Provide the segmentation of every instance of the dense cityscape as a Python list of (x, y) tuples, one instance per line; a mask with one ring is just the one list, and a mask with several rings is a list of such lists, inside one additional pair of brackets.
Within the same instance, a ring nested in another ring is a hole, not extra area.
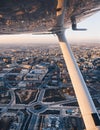
[[(85, 129), (85, 127), (80, 111), (77, 101), (69, 75), (59, 45), (55, 44), (56, 45), (52, 45), (41, 45), (19, 46), (15, 45), (11, 46), (1, 46), (0, 49), (0, 130), (81, 130)], [(77, 62), (90, 93), (98, 112), (100, 115), (100, 48), (99, 44), (97, 45), (79, 45), (75, 44), (71, 46), (73, 51)]]

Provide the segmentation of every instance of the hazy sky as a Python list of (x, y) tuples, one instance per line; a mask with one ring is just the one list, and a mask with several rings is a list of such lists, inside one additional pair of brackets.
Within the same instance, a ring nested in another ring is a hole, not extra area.
[(2, 44), (13, 43), (22, 44), (37, 43), (54, 43), (56, 41), (57, 43), (57, 38), (55, 36), (51, 35), (47, 36), (49, 35), (42, 36), (41, 34), (40, 36), (36, 35), (35, 36), (31, 34), (22, 34), (18, 35), (6, 35), (2, 36), (4, 35), (0, 36), (0, 44), (4, 43)]
[[(66, 30), (66, 35), (68, 40), (71, 41), (90, 41), (88, 40), (95, 41), (95, 40), (98, 41), (100, 44), (100, 12), (97, 13), (90, 17), (86, 19), (80, 23), (78, 25), (79, 28), (86, 28), (89, 30), (85, 31), (73, 31), (70, 29)], [(43, 36), (35, 36), (31, 34), (24, 34), (22, 35), (0, 35), (0, 44), (15, 43), (33, 43), (38, 42), (36, 43), (41, 43), (41, 41), (44, 43), (48, 43), (46, 42), (50, 43), (57, 42), (57, 38), (54, 36), (47, 36), (49, 35)]]
[(90, 17), (89, 17), (83, 21), (78, 24), (78, 27), (81, 28), (85, 28), (88, 30), (86, 31), (73, 31), (70, 29), (69, 28), (66, 32), (66, 36), (67, 34), (68, 39), (73, 39), (77, 41), (79, 40), (83, 41), (82, 40), (86, 41), (90, 40), (93, 41), (97, 40), (96, 41), (100, 42), (100, 10), (99, 12), (95, 14)]

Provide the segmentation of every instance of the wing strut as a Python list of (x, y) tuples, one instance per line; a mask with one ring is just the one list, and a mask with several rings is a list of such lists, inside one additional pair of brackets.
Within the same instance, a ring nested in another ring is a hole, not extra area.
[[(67, 0), (58, 0), (57, 8), (56, 10), (57, 14), (56, 12), (57, 18), (57, 29), (59, 26), (59, 30), (63, 30), (64, 31), (60, 31), (57, 33), (56, 34), (58, 38), (61, 49), (65, 60), (66, 65), (70, 75), (71, 79), (76, 95), (81, 112), (86, 128), (86, 130), (100, 130), (100, 118), (98, 114), (96, 109), (89, 92), (85, 82), (80, 71), (76, 62), (73, 54), (69, 44), (68, 43), (66, 39), (65, 32), (63, 29), (64, 27), (63, 28), (64, 22), (64, 16), (65, 8)], [(54, 30), (56, 28), (55, 26)]]

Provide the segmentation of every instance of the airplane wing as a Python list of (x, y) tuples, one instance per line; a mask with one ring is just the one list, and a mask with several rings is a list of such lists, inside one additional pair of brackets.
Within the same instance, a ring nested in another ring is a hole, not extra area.
[[(57, 6), (58, 0), (23, 0), (25, 1), (19, 0), (2, 0), (0, 3), (0, 34), (17, 34), (23, 33), (42, 32), (47, 32), (51, 29), (54, 28), (57, 23), (56, 22), (56, 12), (60, 12), (60, 8), (57, 8)], [(71, 24), (71, 18), (74, 17), (75, 17), (77, 22), (78, 22), (86, 17), (88, 17), (94, 13), (98, 11), (100, 11), (100, 0), (67, 0), (65, 7), (65, 13), (64, 26), (65, 28), (70, 26)]]

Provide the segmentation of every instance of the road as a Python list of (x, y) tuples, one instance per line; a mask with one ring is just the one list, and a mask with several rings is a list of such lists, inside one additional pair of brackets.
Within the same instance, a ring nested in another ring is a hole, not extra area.
[(46, 89), (41, 89), (40, 93), (38, 97), (37, 102), (38, 102), (42, 101), (44, 96), (45, 90)]
[(36, 127), (37, 115), (33, 114), (32, 115), (28, 128), (28, 130), (34, 130), (35, 125)]
[[(19, 110), (23, 112), (27, 112), (28, 116), (28, 119), (27, 117), (24, 123), (23, 130), (27, 129), (30, 130), (37, 130), (38, 123), (40, 116), (41, 113), (43, 113), (48, 110), (58, 110), (60, 111), (60, 115), (63, 116), (66, 114), (66, 109), (69, 109), (68, 106), (63, 106), (62, 104), (72, 103), (78, 101), (75, 98), (63, 100), (64, 101), (52, 102), (43, 102), (44, 94), (45, 94), (45, 90), (49, 88), (45, 88), (48, 83), (52, 77), (54, 72), (57, 71), (57, 76), (58, 74), (57, 78), (57, 82), (59, 82), (59, 72), (61, 72), (56, 70), (58, 70), (57, 65), (56, 68), (53, 70), (52, 70), (46, 74), (42, 81), (41, 85), (37, 88), (39, 90), (35, 98), (36, 99), (36, 103), (35, 100), (31, 102), (28, 104), (16, 104), (16, 98), (14, 90), (13, 91), (13, 86), (10, 85), (8, 81), (6, 81), (6, 85), (9, 89), (10, 94), (11, 96), (11, 100), (9, 104), (0, 104), (0, 108), (2, 109), (2, 113), (8, 112), (7, 111), (8, 109), (13, 111), (14, 110)], [(38, 109), (35, 108), (39, 105), (41, 107)], [(16, 89), (17, 89), (17, 85), (16, 87), (14, 87)], [(59, 89), (59, 84), (58, 87)]]

